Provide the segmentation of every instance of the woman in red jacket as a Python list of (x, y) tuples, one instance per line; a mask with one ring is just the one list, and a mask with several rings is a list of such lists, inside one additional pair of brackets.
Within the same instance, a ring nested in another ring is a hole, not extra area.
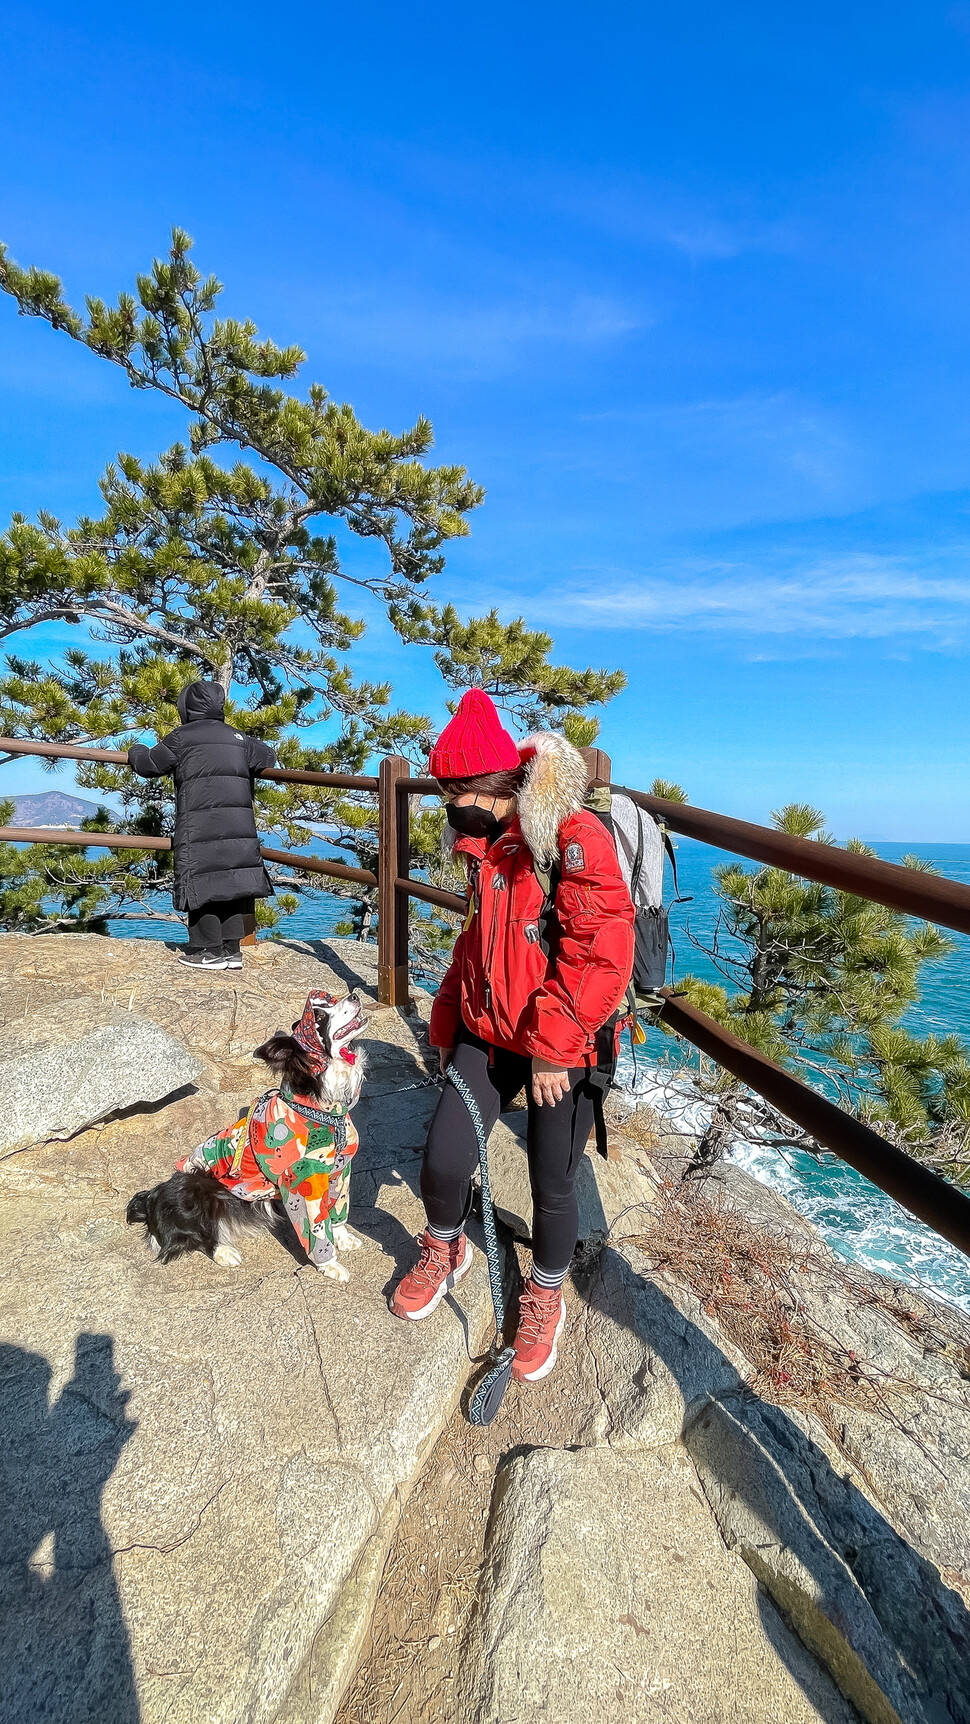
[[(468, 691), (430, 756), (430, 769), (447, 799), (447, 820), (455, 852), (464, 858), (472, 891), (469, 913), (432, 1011), (430, 1032), (443, 1072), (452, 1061), (475, 1093), (487, 1131), (524, 1084), (528, 1101), (527, 1149), (533, 1200), (533, 1269), (521, 1297), (514, 1369), (517, 1380), (537, 1381), (552, 1370), (566, 1313), (562, 1289), (579, 1233), (574, 1178), (594, 1121), (595, 1036), (623, 999), (632, 971), (634, 912), (611, 838), (602, 823), (583, 806), (588, 774), (580, 753), (560, 735), (542, 732), (517, 747), (484, 692)], [(395, 1290), (390, 1309), (398, 1316), (416, 1321), (429, 1315), (470, 1266), (473, 1251), (464, 1233), (478, 1148), (468, 1112), (453, 1085), (443, 1091), (428, 1138), (420, 1184), (429, 1226), (419, 1238), (420, 1259)], [(536, 869), (555, 876), (556, 941), (543, 938), (542, 918), (548, 901)]]

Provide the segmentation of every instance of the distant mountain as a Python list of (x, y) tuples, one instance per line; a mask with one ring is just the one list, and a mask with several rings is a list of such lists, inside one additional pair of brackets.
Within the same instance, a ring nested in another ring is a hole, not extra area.
[(97, 803), (58, 791), (17, 796), (13, 799), (15, 808), (13, 825), (20, 827), (62, 828), (77, 829), (85, 818), (89, 818), (97, 812)]

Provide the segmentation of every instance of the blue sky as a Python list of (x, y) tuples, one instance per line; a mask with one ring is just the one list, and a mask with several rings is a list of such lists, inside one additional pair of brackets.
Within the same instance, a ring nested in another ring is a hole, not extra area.
[[(759, 820), (786, 799), (818, 802), (839, 834), (970, 842), (970, 151), (970, 4), (653, 5), (441, 7), (207, 4), (185, 11), (8, 3), (0, 21), (0, 230), (17, 260), (56, 269), (72, 297), (116, 294), (164, 246), (173, 221), (195, 235), (197, 261), (228, 284), (224, 305), (310, 353), (303, 380), (317, 378), (373, 426), (433, 417), (439, 458), (464, 462), (489, 493), (440, 585), (464, 611), (498, 606), (549, 628), (569, 662), (624, 667), (631, 685), (604, 713), (603, 741), (627, 781), (677, 777), (695, 802)], [(66, 519), (96, 503), (99, 472), (121, 447), (150, 456), (183, 431), (178, 410), (130, 390), (112, 368), (17, 314), (0, 301), (0, 516), (47, 507)], [(427, 658), (373, 627), (360, 666), (390, 674), (404, 703), (443, 715), (443, 693)], [(49, 788), (52, 781), (30, 765), (4, 769), (3, 789)]]

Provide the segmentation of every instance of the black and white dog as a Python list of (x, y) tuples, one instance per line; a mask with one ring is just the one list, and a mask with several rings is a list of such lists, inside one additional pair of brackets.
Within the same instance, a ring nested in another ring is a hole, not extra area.
[(207, 1139), (177, 1165), (177, 1171), (154, 1188), (134, 1194), (126, 1209), (127, 1222), (144, 1225), (150, 1249), (165, 1264), (190, 1251), (200, 1251), (224, 1267), (237, 1267), (242, 1258), (235, 1242), (244, 1231), (273, 1226), (275, 1201), (280, 1198), (308, 1259), (332, 1280), (347, 1281), (350, 1274), (337, 1256), (362, 1244), (347, 1226), (351, 1162), (359, 1142), (349, 1114), (360, 1095), (365, 1060), (350, 1046), (367, 1024), (362, 1002), (355, 991), (341, 1000), (322, 992), (312, 992), (290, 1036), (278, 1031), (253, 1053), (278, 1075), (278, 1088), (267, 1091), (226, 1130)]

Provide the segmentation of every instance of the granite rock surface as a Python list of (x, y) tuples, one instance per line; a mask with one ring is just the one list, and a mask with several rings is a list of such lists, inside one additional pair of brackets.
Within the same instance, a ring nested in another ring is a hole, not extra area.
[(107, 1116), (131, 1108), (155, 1104), (193, 1083), (203, 1071), (203, 1061), (156, 1024), (117, 1007), (104, 1008), (82, 998), (60, 1002), (55, 1019), (43, 1020), (37, 1016), (16, 1026), (18, 1050), (8, 1029), (0, 1062), (0, 1152), (49, 1139), (64, 1139)]
[(370, 979), (356, 952), (291, 950), (268, 943), (247, 954), (242, 978), (181, 971), (160, 943), (82, 939), (24, 940), (3, 941), (8, 1022), (46, 1014), (52, 1000), (91, 988), (91, 1005), (127, 1005), (133, 987), (140, 1014), (182, 1037), (199, 1078), (197, 1090), (159, 1111), (107, 1121), (62, 1143), (37, 1143), (0, 1161), (0, 1230), (5, 1269), (0, 1297), (3, 1498), (6, 1505), (0, 1585), (0, 1715), (10, 1724), (38, 1719), (238, 1723), (328, 1716), (348, 1675), (393, 1520), (457, 1400), (485, 1332), (491, 1307), (482, 1255), (433, 1323), (406, 1324), (390, 1318), (386, 1292), (414, 1256), (413, 1236), (421, 1224), (416, 1156), (435, 1091), (406, 1087), (425, 1078), (422, 1018), (374, 1009), (363, 1042), (370, 1060), (369, 1093), (355, 1115), (362, 1140), (351, 1195), (351, 1223), (365, 1243), (350, 1259), (351, 1284), (337, 1285), (293, 1255), (284, 1236), (247, 1240), (242, 1268), (230, 1272), (196, 1255), (161, 1268), (123, 1218), (130, 1192), (170, 1172), (175, 1158), (236, 1113), (267, 1081), (250, 1050), (274, 1028), (294, 1021), (310, 986), (335, 989)]
[[(421, 1147), (436, 1100), (425, 995), (407, 1013), (377, 1008), (375, 948), (353, 942), (260, 943), (238, 973), (193, 974), (157, 941), (4, 936), (0, 944), (0, 1062), (65, 1061), (72, 1047), (105, 1033), (124, 1035), (140, 1092), (60, 1142), (41, 1130), (0, 1152), (0, 1396), (3, 1526), (0, 1532), (0, 1716), (9, 1724), (49, 1717), (63, 1724), (331, 1724), (353, 1670), (400, 1514), (490, 1337), (491, 1307), (483, 1257), (427, 1324), (391, 1320), (386, 1294), (414, 1257)], [(487, 1552), (462, 1674), (462, 1716), (488, 1724), (609, 1718), (850, 1724), (969, 1724), (970, 1355), (957, 1325), (941, 1323), (939, 1346), (887, 1283), (847, 1301), (825, 1248), (784, 1203), (729, 1169), (720, 1194), (807, 1253), (798, 1297), (840, 1347), (881, 1365), (891, 1414), (849, 1403), (827, 1420), (755, 1393), (751, 1364), (700, 1300), (641, 1249), (665, 1171), (620, 1127), (608, 1162), (590, 1154), (578, 1174), (583, 1255), (576, 1271), (568, 1434), (512, 1458), (495, 1480)], [(350, 1221), (363, 1240), (346, 1287), (318, 1275), (280, 1233), (247, 1241), (240, 1270), (222, 1270), (198, 1256), (161, 1268), (124, 1222), (125, 1203), (269, 1084), (252, 1048), (298, 1016), (309, 987), (360, 988), (370, 1009)], [(490, 1153), (498, 1207), (521, 1238), (532, 1228), (522, 1116), (512, 1113), (495, 1128)], [(167, 1080), (154, 1101), (135, 1039), (143, 1031), (177, 1046)], [(556, 1379), (519, 1392), (557, 1400)]]
[(475, 1724), (527, 1724), (540, 1719), (565, 1724), (596, 1718), (630, 1724), (852, 1724), (853, 1711), (760, 1592), (750, 1570), (723, 1546), (683, 1450), (664, 1447), (637, 1452), (537, 1450), (509, 1462), (497, 1478), (479, 1603), (465, 1652), (460, 1701)]

